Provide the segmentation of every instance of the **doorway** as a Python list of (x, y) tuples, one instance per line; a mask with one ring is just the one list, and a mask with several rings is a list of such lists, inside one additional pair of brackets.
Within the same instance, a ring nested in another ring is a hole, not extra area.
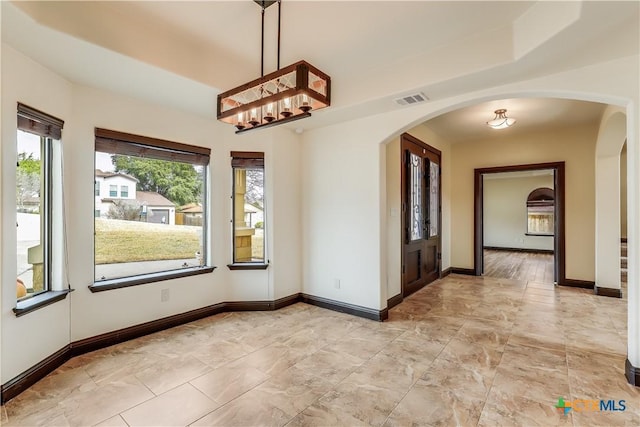
[[(539, 171), (548, 171), (552, 173), (553, 191), (553, 211), (552, 215), (553, 229), (553, 281), (558, 284), (565, 284), (565, 231), (564, 208), (565, 195), (564, 176), (564, 161), (555, 163), (548, 163), (475, 169), (475, 179), (474, 228), (474, 275), (481, 275), (485, 274), (485, 261), (484, 257), (485, 243), (485, 177), (502, 173), (518, 173), (526, 175), (530, 175)], [(534, 238), (536, 234), (541, 234), (539, 228), (530, 230), (529, 217), (529, 210), (533, 216), (549, 209), (539, 209), (540, 206), (549, 205), (541, 202), (549, 197), (548, 191), (542, 187), (536, 189), (528, 194), (526, 206), (527, 218), (527, 234), (532, 234)], [(524, 236), (521, 241), (515, 242), (524, 245)], [(550, 231), (547, 227), (544, 231), (548, 233)]]
[(401, 148), (402, 240), (402, 297), (406, 297), (416, 291), (440, 277), (441, 271), (441, 152), (410, 135), (405, 133), (401, 137)]

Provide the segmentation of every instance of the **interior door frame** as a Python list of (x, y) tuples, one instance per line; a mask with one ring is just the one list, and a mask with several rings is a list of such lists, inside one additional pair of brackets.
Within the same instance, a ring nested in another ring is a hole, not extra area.
[(483, 193), (483, 176), (487, 174), (505, 172), (515, 172), (548, 169), (554, 170), (554, 191), (555, 195), (554, 208), (555, 213), (554, 236), (554, 281), (561, 285), (566, 283), (566, 277), (565, 264), (566, 256), (565, 233), (565, 162), (552, 162), (548, 163), (527, 164), (474, 169), (474, 272), (475, 276), (482, 276), (484, 269), (484, 258), (483, 254), (484, 240), (483, 232), (484, 228), (483, 217), (484, 198)]
[[(407, 174), (405, 162), (404, 147), (404, 143), (407, 142), (415, 144), (437, 156), (439, 160), (438, 189), (438, 213), (439, 235), (437, 249), (436, 260), (438, 267), (438, 278), (442, 278), (442, 261), (441, 257), (442, 251), (442, 155), (441, 151), (431, 146), (406, 132), (401, 135), (400, 150), (401, 148), (401, 202), (406, 196), (403, 191), (406, 185)], [(405, 254), (404, 254), (406, 218), (404, 209), (401, 209), (401, 231), (400, 235), (401, 241), (401, 295), (403, 299), (408, 296), (427, 285), (427, 284), (415, 289), (412, 289), (406, 292), (405, 287), (405, 273), (404, 269), (405, 263)]]

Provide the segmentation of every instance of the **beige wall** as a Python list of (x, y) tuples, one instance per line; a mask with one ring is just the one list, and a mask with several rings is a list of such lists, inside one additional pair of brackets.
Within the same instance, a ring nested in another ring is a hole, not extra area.
[[(402, 232), (401, 225), (402, 221), (401, 198), (401, 158), (400, 135), (386, 145), (386, 206), (387, 268), (387, 293), (389, 298), (401, 293), (401, 272)], [(451, 157), (450, 144), (423, 125), (419, 125), (406, 132), (429, 145), (441, 151), (442, 214), (441, 237), (442, 271), (451, 266), (450, 255), (451, 240), (450, 219)]]
[(491, 140), (481, 140), (455, 144), (452, 147), (452, 214), (451, 229), (452, 247), (451, 262), (452, 266), (462, 268), (473, 268), (474, 169), (488, 167), (564, 161), (566, 176), (566, 278), (593, 281), (595, 276), (594, 268), (595, 244), (594, 236), (595, 222), (595, 145), (598, 128), (594, 125), (535, 132), (518, 139), (502, 138)]
[(548, 250), (554, 250), (554, 240), (552, 236), (527, 236), (527, 212), (526, 203), (528, 195), (535, 189), (544, 187), (553, 189), (553, 175), (518, 177), (514, 177), (510, 174), (499, 173), (484, 175), (483, 192), (483, 203), (484, 247), (518, 248)]

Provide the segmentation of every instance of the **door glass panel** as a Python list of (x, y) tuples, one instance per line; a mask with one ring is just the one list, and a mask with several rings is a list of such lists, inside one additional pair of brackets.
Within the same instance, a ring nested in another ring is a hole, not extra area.
[(423, 201), (423, 188), (422, 184), (423, 174), (423, 160), (420, 156), (410, 153), (410, 199), (411, 203), (410, 216), (410, 221), (411, 227), (410, 236), (412, 241), (422, 239), (424, 236), (423, 221), (424, 216)]
[(434, 237), (439, 235), (439, 217), (438, 212), (439, 196), (438, 198), (439, 190), (439, 165), (430, 161), (429, 198), (430, 201), (429, 206), (429, 216), (430, 220), (429, 233), (429, 237)]

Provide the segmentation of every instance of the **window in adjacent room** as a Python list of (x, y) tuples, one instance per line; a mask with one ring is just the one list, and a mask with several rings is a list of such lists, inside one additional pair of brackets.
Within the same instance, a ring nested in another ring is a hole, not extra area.
[(264, 212), (265, 208), (264, 193), (264, 153), (258, 152), (231, 152), (231, 159), (233, 178), (233, 263), (229, 268), (266, 268), (265, 257), (265, 217)]
[[(109, 198), (96, 197), (94, 210), (101, 213), (95, 217), (95, 281), (90, 290), (97, 291), (212, 271), (213, 267), (207, 267), (207, 183), (210, 149), (201, 147), (103, 129), (95, 128), (95, 172), (111, 188)], [(114, 199), (112, 193), (120, 188), (120, 198)], [(198, 221), (189, 221), (189, 215), (198, 215)]]
[(527, 207), (527, 235), (535, 235), (550, 236), (554, 235), (554, 214), (555, 210), (554, 201), (554, 190), (550, 188), (537, 188), (529, 194), (526, 205)]
[(51, 290), (59, 290), (62, 286), (61, 280), (53, 280), (61, 275), (61, 254), (62, 250), (59, 225), (62, 223), (59, 215), (54, 222), (54, 212), (59, 212), (59, 200), (61, 187), (60, 152), (60, 143), (63, 121), (22, 104), (18, 104), (17, 129), (16, 200), (17, 279), (16, 288), (18, 304), (15, 310), (16, 314), (22, 309), (23, 302)]

